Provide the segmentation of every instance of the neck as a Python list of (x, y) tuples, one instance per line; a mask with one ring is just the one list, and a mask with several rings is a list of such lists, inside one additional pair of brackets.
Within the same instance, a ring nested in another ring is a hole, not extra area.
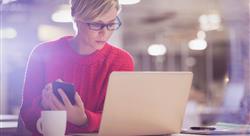
[(92, 53), (96, 51), (96, 49), (91, 46), (86, 44), (84, 41), (80, 40), (81, 39), (77, 36), (73, 38), (72, 38), (70, 42), (72, 48), (78, 53), (82, 55), (87, 55)]

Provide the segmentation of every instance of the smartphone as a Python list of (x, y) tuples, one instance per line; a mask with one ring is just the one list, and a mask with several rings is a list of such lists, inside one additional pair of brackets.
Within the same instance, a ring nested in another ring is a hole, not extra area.
[(210, 131), (217, 129), (215, 127), (207, 126), (193, 126), (195, 127), (190, 127), (190, 129), (195, 130), (212, 130)]
[(64, 104), (64, 103), (61, 96), (60, 95), (58, 91), (58, 89), (62, 89), (64, 91), (71, 103), (73, 106), (76, 102), (75, 101), (75, 88), (73, 84), (65, 82), (61, 82), (55, 81), (52, 83), (53, 91), (53, 92), (55, 95), (59, 100), (60, 101)]

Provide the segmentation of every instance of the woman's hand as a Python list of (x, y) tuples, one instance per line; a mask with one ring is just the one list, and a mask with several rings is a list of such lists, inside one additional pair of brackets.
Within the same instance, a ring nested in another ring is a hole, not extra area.
[(66, 110), (67, 112), (67, 120), (71, 123), (80, 126), (85, 125), (87, 122), (87, 117), (85, 113), (84, 105), (78, 93), (76, 91), (75, 96), (76, 104), (74, 105), (72, 105), (70, 101), (62, 89), (58, 89), (58, 91), (62, 98), (64, 103), (64, 105), (58, 100), (54, 94), (53, 95), (53, 99), (52, 99), (55, 104), (55, 109), (52, 110)]
[(52, 83), (48, 83), (42, 91), (42, 95), (41, 104), (43, 109), (48, 110), (50, 109), (51, 101), (52, 91), (53, 93), (52, 88)]
[[(63, 103), (60, 102), (54, 94), (53, 91), (52, 87), (52, 83), (50, 83), (46, 85), (42, 92), (42, 99), (41, 104), (44, 109), (49, 110), (63, 110), (67, 111), (67, 119), (70, 123), (81, 126), (81, 125), (85, 125), (87, 122), (87, 117), (85, 113), (84, 105), (78, 93), (76, 91), (75, 96), (75, 98), (76, 104), (74, 105), (73, 106), (67, 96), (62, 89), (58, 89), (58, 91), (61, 97), (62, 97)], [(62, 82), (62, 80), (58, 80), (56, 81)]]

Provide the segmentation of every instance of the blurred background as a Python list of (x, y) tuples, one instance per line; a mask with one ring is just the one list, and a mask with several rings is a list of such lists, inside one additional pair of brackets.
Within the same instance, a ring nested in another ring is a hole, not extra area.
[[(122, 11), (119, 15), (122, 21), (122, 27), (116, 32), (110, 40), (111, 43), (125, 49), (131, 53), (135, 60), (136, 71), (193, 71), (194, 77), (189, 100), (186, 111), (184, 126), (203, 124), (210, 124), (219, 120), (232, 120), (233, 118), (221, 119), (220, 115), (224, 113), (237, 116), (239, 112), (240, 102), (243, 97), (250, 92), (250, 46), (249, 42), (250, 38), (250, 13), (250, 0), (140, 0), (134, 0), (135, 4), (131, 4), (129, 0), (120, 0), (122, 4)], [(0, 101), (1, 107), (0, 114), (10, 114), (18, 115), (22, 98), (22, 88), (26, 64), (29, 54), (34, 46), (40, 43), (59, 38), (66, 35), (74, 35), (70, 14), (70, 8), (68, 4), (68, 0), (1, 0), (1, 25), (0, 29), (1, 51), (1, 90), (1, 97)], [(165, 90), (170, 92), (175, 90)]]

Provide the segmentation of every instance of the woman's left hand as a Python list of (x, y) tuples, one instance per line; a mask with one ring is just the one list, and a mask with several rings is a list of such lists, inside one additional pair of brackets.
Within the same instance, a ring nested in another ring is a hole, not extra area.
[(72, 105), (70, 101), (67, 96), (62, 89), (58, 89), (58, 91), (62, 98), (64, 104), (61, 103), (53, 93), (52, 99), (53, 103), (57, 106), (53, 106), (56, 108), (51, 110), (66, 110), (67, 112), (67, 120), (71, 123), (80, 126), (85, 125), (87, 122), (87, 117), (85, 113), (85, 110), (84, 105), (78, 93), (76, 91), (75, 95), (75, 99), (76, 101), (75, 105)]

